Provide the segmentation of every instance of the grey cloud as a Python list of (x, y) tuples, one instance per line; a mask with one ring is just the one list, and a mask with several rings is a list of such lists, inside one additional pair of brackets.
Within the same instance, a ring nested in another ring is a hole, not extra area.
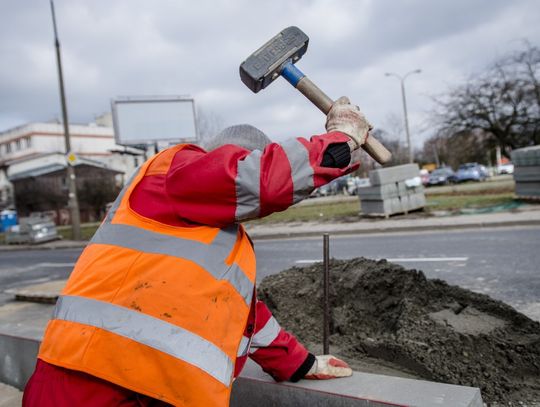
[[(222, 117), (226, 124), (250, 121), (280, 138), (289, 132), (298, 134), (322, 131), (323, 120), (319, 113), (282, 80), (255, 96), (239, 81), (238, 68), (240, 62), (271, 36), (288, 25), (298, 25), (310, 35), (310, 48), (299, 66), (333, 97), (348, 93), (360, 102), (371, 116), (380, 121), (391, 111), (399, 111), (397, 84), (383, 78), (383, 71), (415, 69), (419, 63), (428, 72), (417, 82), (411, 82), (411, 117), (418, 117), (427, 108), (428, 98), (413, 93), (442, 89), (444, 82), (465, 75), (474, 68), (483, 66), (496, 56), (489, 41), (497, 42), (501, 51), (517, 47), (508, 42), (525, 35), (534, 43), (540, 42), (540, 30), (535, 22), (540, 16), (535, 0), (501, 1), (475, 0), (434, 1), (426, 0), (392, 1), (388, 0), (339, 1), (319, 0), (256, 2), (246, 0), (230, 1), (145, 1), (141, 0), (87, 1), (55, 0), (62, 47), (70, 116), (72, 121), (83, 122), (108, 109), (110, 98), (121, 95), (190, 94), (201, 100), (197, 104)], [(0, 127), (22, 120), (47, 120), (60, 114), (49, 3), (45, 1), (29, 0), (22, 2), (2, 2), (0, 16)], [(510, 19), (526, 14), (536, 16), (511, 32), (492, 28), (516, 26)], [(284, 110), (298, 115), (284, 114)]]

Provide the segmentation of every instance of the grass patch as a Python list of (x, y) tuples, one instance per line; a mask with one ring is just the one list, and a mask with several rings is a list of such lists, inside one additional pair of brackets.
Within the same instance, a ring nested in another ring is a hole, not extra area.
[[(81, 224), (81, 240), (89, 240), (94, 234), (100, 224), (98, 223), (91, 223), (87, 224)], [(66, 226), (57, 226), (58, 234), (65, 240), (72, 240), (72, 229), (70, 225)]]
[(441, 195), (431, 195), (427, 196), (427, 207), (429, 211), (456, 210), (462, 209), (483, 208), (502, 205), (509, 205), (514, 201), (513, 192), (506, 192), (504, 193), (469, 194), (461, 194), (451, 195), (447, 194)]
[(312, 221), (331, 221), (348, 219), (352, 217), (358, 217), (360, 208), (358, 200), (352, 201), (341, 201), (329, 203), (295, 205), (282, 212), (275, 213), (267, 217), (249, 222), (251, 224), (284, 223)]
[[(282, 212), (275, 213), (265, 218), (251, 221), (247, 224), (260, 224), (289, 223), (315, 221), (353, 221), (359, 219), (360, 205), (357, 198), (345, 197), (343, 200), (328, 202), (305, 202), (301, 205), (295, 205)], [(511, 205), (514, 201), (514, 192), (486, 191), (479, 193), (473, 194), (468, 191), (457, 194), (446, 193), (442, 194), (431, 194), (426, 196), (426, 212), (445, 211), (458, 211), (462, 209), (479, 209), (505, 205)], [(99, 226), (99, 222), (81, 225), (82, 240), (89, 240), (93, 235)], [(71, 226), (58, 226), (58, 232), (65, 240), (71, 240)], [(0, 232), (0, 243), (4, 242), (4, 234)]]
[[(282, 212), (275, 213), (265, 218), (248, 222), (250, 224), (259, 224), (288, 223), (312, 221), (336, 221), (359, 220), (360, 205), (357, 199), (352, 200), (344, 198), (344, 201), (336, 201), (329, 203), (318, 203), (298, 205), (292, 207)], [(513, 192), (501, 192), (477, 194), (471, 194), (467, 192), (462, 194), (452, 194), (430, 195), (426, 196), (426, 212), (443, 211), (458, 211), (461, 209), (479, 209), (492, 207), (502, 205), (511, 205), (514, 201)]]

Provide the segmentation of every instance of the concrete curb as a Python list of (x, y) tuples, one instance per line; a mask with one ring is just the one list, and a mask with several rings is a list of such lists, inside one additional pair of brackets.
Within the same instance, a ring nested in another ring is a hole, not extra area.
[(502, 222), (484, 222), (463, 224), (443, 225), (427, 225), (396, 227), (382, 227), (366, 229), (366, 228), (349, 229), (343, 230), (337, 229), (333, 229), (330, 223), (328, 228), (319, 228), (315, 230), (297, 231), (289, 233), (285, 232), (266, 232), (248, 231), (251, 238), (255, 240), (266, 240), (282, 238), (308, 237), (319, 236), (323, 233), (330, 233), (334, 235), (369, 234), (407, 232), (419, 232), (432, 231), (478, 229), (487, 228), (509, 227), (522, 226), (536, 226), (540, 225), (540, 220), (522, 220), (524, 221)]
[[(478, 388), (394, 377), (358, 372), (354, 372), (352, 377), (337, 380), (315, 381), (303, 380), (297, 383), (277, 383), (252, 361), (248, 362), (240, 377), (234, 382), (231, 400), (231, 407), (249, 406), (270, 407), (277, 406), (292, 407), (309, 405), (315, 407), (331, 406), (342, 407), (380, 407), (412, 405), (420, 407), (429, 407), (435, 405), (442, 407), (482, 407), (482, 397)], [(0, 381), (21, 390), (24, 388), (35, 367), (36, 358), (41, 340), (41, 334), (14, 336), (7, 334), (0, 329), (0, 353), (7, 363), (0, 365)]]
[(10, 251), (33, 250), (50, 250), (65, 249), (84, 248), (88, 243), (88, 241), (64, 241), (63, 244), (47, 243), (36, 245), (8, 245), (4, 244), (0, 245), (0, 252), (5, 251)]

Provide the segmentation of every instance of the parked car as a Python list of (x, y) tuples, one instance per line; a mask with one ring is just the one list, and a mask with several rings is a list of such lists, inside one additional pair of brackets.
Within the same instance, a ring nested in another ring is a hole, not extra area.
[(429, 176), (427, 184), (428, 186), (439, 185), (444, 185), (456, 182), (456, 175), (454, 171), (449, 167), (442, 167), (434, 170)]
[(347, 181), (347, 191), (348, 195), (357, 195), (358, 193), (358, 188), (360, 188), (370, 186), (369, 178), (361, 178), (356, 176), (354, 177), (349, 177)]
[(420, 172), (420, 176), (422, 184), (422, 185), (427, 186), (428, 184), (430, 175), (428, 170), (426, 169), (421, 169)]
[(506, 164), (502, 164), (497, 167), (497, 172), (499, 175), (506, 174), (513, 174), (514, 172), (514, 165), (511, 163), (504, 163)]
[(57, 232), (56, 226), (50, 218), (34, 217), (20, 218), (20, 224), (12, 226), (5, 232), (5, 240), (7, 244), (35, 244), (58, 239), (60, 238)]
[(467, 163), (459, 166), (458, 170), (456, 173), (456, 182), (475, 181), (484, 181), (488, 176), (488, 172), (486, 167), (477, 163)]

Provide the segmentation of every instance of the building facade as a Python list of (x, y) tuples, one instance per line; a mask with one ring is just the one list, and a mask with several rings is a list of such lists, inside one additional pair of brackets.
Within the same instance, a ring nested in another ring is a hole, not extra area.
[[(9, 180), (20, 172), (35, 168), (42, 158), (44, 166), (52, 153), (54, 155), (60, 154), (65, 156), (65, 143), (63, 125), (59, 123), (30, 123), (0, 132), (0, 209), (14, 206), (13, 186)], [(106, 115), (87, 125), (75, 124), (69, 126), (72, 151), (77, 158), (95, 161), (103, 164), (107, 168), (128, 177), (144, 159), (144, 151), (128, 147), (120, 146), (115, 143), (114, 134), (110, 115)], [(124, 184), (121, 176), (118, 184)]]

